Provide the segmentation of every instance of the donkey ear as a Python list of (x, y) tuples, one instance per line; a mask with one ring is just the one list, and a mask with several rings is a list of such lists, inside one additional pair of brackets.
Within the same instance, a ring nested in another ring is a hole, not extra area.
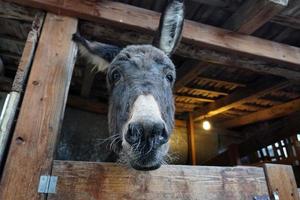
[(155, 46), (161, 49), (162, 50), (169, 56), (174, 52), (181, 38), (184, 20), (184, 16), (185, 10), (184, 0), (170, 0), (162, 15), (160, 20), (159, 29), (154, 39), (153, 44)]
[(80, 55), (87, 59), (87, 61), (96, 67), (98, 71), (104, 71), (108, 67), (109, 63), (113, 60), (116, 55), (118, 55), (121, 50), (122, 49), (116, 46), (105, 44), (97, 42), (92, 42), (87, 40), (78, 33), (74, 33), (73, 36), (72, 40), (78, 44)]

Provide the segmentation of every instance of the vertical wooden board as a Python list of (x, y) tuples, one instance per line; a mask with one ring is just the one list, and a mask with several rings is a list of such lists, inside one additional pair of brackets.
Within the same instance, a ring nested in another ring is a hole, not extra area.
[(191, 164), (194, 165), (196, 165), (197, 164), (196, 155), (195, 137), (195, 133), (194, 120), (192, 113), (189, 113), (189, 118), (187, 122), (188, 133), (188, 137), (189, 143), (188, 141), (189, 147), (189, 152), (190, 156), (189, 156)]
[(44, 195), (38, 194), (37, 191), (40, 175), (46, 175), (51, 173), (51, 169), (56, 141), (62, 120), (67, 96), (77, 51), (76, 45), (71, 40), (72, 34), (76, 32), (77, 26), (77, 20), (73, 18), (47, 14), (39, 43), (36, 52), (21, 109), (10, 148), (8, 158), (4, 169), (0, 187), (0, 200), (29, 200), (43, 199)]
[(38, 12), (32, 25), (32, 30), (28, 33), (26, 42), (23, 51), (14, 80), (11, 90), (8, 104), (7, 108), (4, 112), (3, 119), (0, 123), (0, 165), (2, 166), (4, 161), (5, 153), (10, 136), (12, 126), (14, 121), (16, 117), (17, 111), (21, 97), (21, 93), (25, 86), (34, 56), (35, 50), (37, 46), (37, 42), (43, 22), (45, 17), (45, 13)]
[(195, 166), (180, 166), (166, 165), (157, 170), (145, 172), (139, 171), (115, 164), (105, 163), (72, 162), (68, 161), (56, 161), (55, 160), (52, 175), (58, 176), (57, 194), (49, 194), (48, 200), (98, 200), (102, 199), (133, 200), (182, 200), (186, 199), (193, 200), (199, 199), (208, 200), (241, 200), (239, 199), (251, 200), (256, 195), (263, 195), (268, 193), (264, 173), (262, 168), (250, 167), (241, 167), (231, 168)]
[(270, 195), (274, 192), (278, 192), (279, 194), (279, 198), (285, 200), (300, 200), (294, 175), (292, 167), (287, 165), (286, 165), (265, 164), (264, 167), (267, 182)]

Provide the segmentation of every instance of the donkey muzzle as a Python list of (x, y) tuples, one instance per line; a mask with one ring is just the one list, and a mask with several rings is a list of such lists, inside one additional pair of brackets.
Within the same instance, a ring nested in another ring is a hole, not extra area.
[(143, 153), (153, 150), (157, 149), (164, 144), (167, 143), (169, 138), (166, 130), (165, 127), (164, 123), (154, 122), (149, 121), (143, 122), (134, 122), (129, 124), (128, 126), (128, 130), (125, 136), (125, 140), (132, 146)]

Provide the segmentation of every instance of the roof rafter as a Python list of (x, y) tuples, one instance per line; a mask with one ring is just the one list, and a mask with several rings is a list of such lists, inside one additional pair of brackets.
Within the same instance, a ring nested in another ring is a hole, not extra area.
[(232, 120), (225, 121), (220, 124), (221, 127), (229, 128), (241, 126), (258, 122), (277, 118), (285, 116), (295, 112), (300, 111), (300, 99), (297, 99), (286, 103), (274, 106), (270, 108), (255, 112), (247, 115), (232, 119)]
[[(197, 48), (198, 54), (196, 58), (206, 60), (202, 57), (207, 56), (206, 61), (222, 64), (231, 65), (243, 68), (248, 68), (274, 74), (296, 78), (294, 73), (290, 72), (300, 67), (300, 49), (298, 48), (265, 40), (250, 36), (240, 34), (195, 22), (186, 20), (183, 32), (183, 42), (189, 50), (184, 53), (192, 54), (191, 45)], [(44, 9), (53, 12), (89, 20), (104, 24), (136, 30), (144, 31), (151, 34), (157, 29), (159, 21), (160, 14), (152, 11), (139, 8), (121, 3), (108, 1), (92, 1), (84, 4), (83, 1), (77, 0), (9, 0), (20, 4)], [(253, 63), (252, 58), (264, 62), (259, 65)], [(269, 67), (269, 63), (275, 63), (281, 65)], [(248, 59), (239, 59), (235, 56), (244, 57), (248, 57)], [(178, 52), (186, 49), (182, 45)], [(207, 52), (204, 51), (199, 48), (206, 48)], [(226, 55), (219, 55), (219, 53)], [(228, 53), (234, 55), (228, 55)]]
[(276, 90), (286, 87), (291, 84), (290, 83), (289, 81), (279, 81), (281, 82), (275, 81), (276, 80), (266, 82), (264, 78), (259, 81), (257, 81), (257, 83), (251, 87), (238, 90), (232, 94), (228, 96), (214, 102), (202, 108), (201, 111), (195, 111), (194, 113), (195, 119), (196, 121), (211, 117), (226, 111), (230, 110), (230, 109), (252, 100)]

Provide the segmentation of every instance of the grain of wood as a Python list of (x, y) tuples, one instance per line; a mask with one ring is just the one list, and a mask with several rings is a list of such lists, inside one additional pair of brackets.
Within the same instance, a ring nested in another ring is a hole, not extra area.
[[(183, 42), (184, 42), (190, 45), (226, 53), (231, 53), (237, 55), (246, 57), (284, 65), (286, 67), (292, 70), (299, 70), (300, 61), (299, 63), (300, 49), (298, 48), (261, 39), (254, 37), (231, 32), (226, 30), (186, 20), (183, 32)], [(22, 4), (45, 9), (49, 11), (77, 17), (96, 22), (119, 27), (126, 27), (129, 29), (140, 30), (145, 32), (152, 33), (157, 29), (160, 15), (155, 12), (116, 2), (106, 1), (92, 1), (70, 0), (10, 0)], [(229, 58), (230, 62), (235, 62), (236, 58)]]
[(300, 200), (294, 175), (292, 167), (287, 165), (282, 165), (266, 164), (265, 166), (264, 164), (264, 169), (266, 176), (267, 183), (268, 185), (269, 193), (271, 196), (274, 192), (278, 192), (279, 196), (280, 199), (289, 200)]
[(298, 99), (278, 105), (269, 108), (245, 115), (240, 117), (225, 121), (220, 124), (220, 126), (228, 128), (234, 127), (241, 126), (257, 122), (264, 121), (281, 117), (300, 111), (300, 99)]
[(204, 108), (200, 111), (194, 112), (195, 119), (196, 121), (201, 120), (208, 117), (212, 117), (213, 116), (229, 110), (237, 106), (239, 106), (245, 103), (258, 98), (267, 94), (273, 91), (275, 91), (281, 89), (290, 85), (291, 83), (288, 81), (283, 80), (283, 81), (274, 80), (270, 80), (266, 82), (264, 78), (258, 81), (253, 85), (245, 89), (245, 88), (236, 91), (232, 94), (228, 96), (216, 101), (215, 103), (211, 104)]
[(228, 200), (251, 199), (256, 195), (262, 195), (268, 193), (264, 175), (262, 168), (247, 167), (225, 168), (218, 167), (172, 166), (173, 165), (163, 166), (158, 170), (147, 172), (137, 171), (120, 165), (107, 163), (66, 162), (62, 161), (55, 161), (54, 164), (52, 175), (58, 176), (57, 194), (50, 194), (47, 200), (96, 200), (105, 199), (156, 200), (180, 200), (189, 199), (194, 200), (198, 199), (213, 200)]
[(51, 14), (47, 14), (35, 56), (19, 116), (14, 133), (8, 156), (1, 181), (0, 190), (0, 199), (11, 200), (21, 200), (28, 199), (33, 200), (44, 199), (45, 196), (37, 193), (38, 184), (40, 175), (46, 175), (51, 173), (53, 155), (55, 150), (56, 141), (61, 124), (74, 64), (77, 51), (76, 45), (71, 41), (72, 35), (77, 29), (77, 20), (69, 17), (64, 17)]
[(196, 149), (195, 134), (195, 130), (194, 121), (192, 113), (189, 113), (189, 117), (187, 121), (187, 128), (189, 149), (189, 158), (192, 165), (196, 165), (197, 164), (196, 155)]
[(34, 55), (37, 44), (38, 37), (42, 23), (44, 20), (44, 13), (39, 13), (34, 20), (33, 24), (37, 25), (40, 21), (39, 26), (29, 32), (18, 67), (11, 90), (9, 94), (8, 106), (4, 112), (3, 119), (0, 125), (0, 165), (4, 164), (4, 153), (7, 146), (13, 124), (17, 114), (17, 110), (20, 102), (22, 92), (25, 86), (25, 81), (27, 80), (30, 69)]
[(252, 34), (261, 27), (268, 22), (275, 16), (280, 13), (283, 9), (287, 7), (288, 3), (288, 0), (283, 1), (265, 0), (247, 0), (226, 22), (223, 26), (225, 28), (247, 34)]
[[(236, 57), (231, 55), (227, 53), (223, 53), (205, 49), (197, 47), (198, 46), (188, 44), (182, 41), (175, 53), (184, 57), (207, 62), (220, 65), (224, 65), (230, 67), (235, 67), (255, 71), (261, 73), (265, 73), (283, 77), (294, 80), (300, 80), (300, 73), (288, 69), (281, 65), (275, 65), (269, 66), (269, 63), (256, 60), (252, 59), (250, 60), (245, 58), (241, 56)], [(145, 33), (141, 34), (141, 32), (135, 30), (131, 30), (124, 28), (118, 28), (101, 24), (88, 22), (83, 22), (80, 27), (81, 32), (91, 36), (97, 40), (102, 41), (104, 37), (106, 42), (110, 42), (114, 43), (117, 42), (125, 46), (129, 44), (148, 44), (152, 42), (152, 35)]]

